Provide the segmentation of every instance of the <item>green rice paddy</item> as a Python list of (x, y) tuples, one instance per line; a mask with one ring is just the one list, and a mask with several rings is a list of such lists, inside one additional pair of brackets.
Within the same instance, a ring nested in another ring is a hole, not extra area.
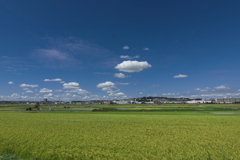
[[(119, 106), (117, 105), (113, 108), (135, 108), (137, 111), (109, 111), (103, 112), (81, 111), (72, 111), (60, 109), (53, 111), (48, 111), (46, 106), (42, 111), (18, 111), (24, 108), (13, 107), (11, 111), (2, 110), (0, 113), (0, 153), (14, 155), (23, 159), (47, 159), (51, 160), (64, 159), (82, 159), (86, 160), (91, 159), (117, 159), (121, 160), (128, 159), (167, 159), (240, 159), (240, 141), (239, 137), (240, 133), (240, 115), (236, 105), (231, 107), (236, 107), (236, 110), (216, 111), (201, 110), (185, 111), (138, 111), (137, 106)], [(151, 106), (145, 105), (141, 107), (145, 109), (156, 109), (158, 105)], [(165, 108), (177, 109), (170, 105)], [(93, 108), (99, 108), (107, 106), (93, 106)], [(186, 106), (192, 108), (200, 106), (198, 106)], [(79, 108), (76, 106), (70, 106), (73, 108)], [(83, 109), (88, 106), (81, 106)], [(219, 112), (225, 114), (218, 114)]]

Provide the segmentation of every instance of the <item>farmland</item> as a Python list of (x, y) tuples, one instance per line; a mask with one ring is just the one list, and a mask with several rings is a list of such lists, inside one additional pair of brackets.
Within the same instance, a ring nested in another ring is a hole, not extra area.
[[(133, 106), (129, 105), (103, 107), (117, 108), (117, 111), (95, 112), (87, 110), (66, 110), (57, 106), (52, 106), (56, 111), (49, 111), (47, 106), (42, 106), (42, 111), (23, 111), (24, 106), (1, 106), (0, 117), (0, 153), (16, 155), (18, 157), (28, 159), (129, 159), (240, 159), (240, 141), (239, 137), (240, 133), (240, 117), (238, 105), (233, 104), (231, 105), (224, 105), (232, 109), (220, 110), (219, 108), (225, 108), (221, 105), (209, 106), (191, 106), (181, 105), (176, 106), (170, 105), (161, 106), (155, 105), (138, 105)], [(72, 108), (89, 108), (89, 106), (70, 106)], [(216, 111), (212, 111), (210, 107), (217, 107)], [(100, 108), (104, 106), (90, 106), (93, 108)], [(185, 110), (187, 107), (194, 110)]]

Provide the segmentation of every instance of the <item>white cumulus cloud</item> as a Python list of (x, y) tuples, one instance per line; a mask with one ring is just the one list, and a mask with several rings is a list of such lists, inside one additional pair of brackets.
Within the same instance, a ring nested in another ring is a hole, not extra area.
[(43, 93), (48, 93), (52, 92), (52, 90), (45, 88), (43, 88), (38, 92)]
[(78, 92), (76, 93), (84, 95), (89, 94), (91, 93), (87, 91), (82, 89), (78, 89)]
[(44, 98), (52, 97), (54, 95), (51, 93), (44, 95)]
[(102, 88), (102, 90), (107, 92), (110, 97), (118, 98), (121, 97), (126, 97), (124, 93), (123, 92), (119, 92), (120, 90), (116, 87), (114, 83), (110, 81), (107, 81), (103, 83), (99, 83), (97, 86), (97, 88)]
[(187, 78), (188, 76), (189, 75), (178, 74), (180, 75), (176, 75), (172, 78)]
[(127, 60), (129, 61), (124, 61), (116, 66), (115, 69), (118, 69), (119, 71), (128, 72), (139, 72), (143, 70), (144, 69), (152, 67), (147, 61), (141, 61), (143, 62), (135, 61)]
[(63, 86), (64, 89), (70, 89), (79, 88), (79, 83), (74, 82), (70, 82), (68, 83), (64, 83)]
[(150, 50), (150, 49), (146, 47), (144, 48), (142, 49), (146, 51)]
[(98, 88), (102, 88), (102, 90), (108, 90), (112, 88), (116, 88), (114, 83), (110, 81), (107, 81), (103, 83), (99, 83), (97, 86)]
[(83, 95), (91, 94), (91, 92), (89, 92), (83, 89), (81, 89), (79, 83), (75, 82), (71, 82), (67, 83), (64, 83), (63, 86), (64, 89), (68, 89), (64, 92), (67, 92), (67, 94), (71, 94), (69, 92), (73, 93), (77, 93)]
[(15, 83), (11, 81), (9, 82), (7, 83), (9, 84), (13, 84)]
[(40, 87), (37, 85), (25, 84), (21, 84), (20, 87), (32, 87), (30, 88)]
[(121, 78), (126, 78), (126, 75), (122, 73), (116, 73), (115, 72), (114, 77)]

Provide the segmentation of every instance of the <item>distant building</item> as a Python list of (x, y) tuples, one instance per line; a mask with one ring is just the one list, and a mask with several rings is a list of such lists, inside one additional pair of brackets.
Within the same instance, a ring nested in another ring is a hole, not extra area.
[(240, 103), (240, 98), (217, 98), (215, 99), (216, 103)]
[(194, 100), (188, 101), (185, 103), (192, 104), (199, 104), (208, 103), (212, 103), (212, 101), (210, 100), (196, 99), (198, 100)]
[(131, 102), (127, 101), (120, 100), (118, 101), (113, 101), (113, 103), (118, 104), (129, 104)]

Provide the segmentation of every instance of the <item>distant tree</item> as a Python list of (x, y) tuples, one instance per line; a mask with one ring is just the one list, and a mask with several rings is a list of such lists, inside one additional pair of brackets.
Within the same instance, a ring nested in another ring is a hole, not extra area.
[(36, 108), (39, 110), (40, 110), (40, 103), (38, 102), (36, 102), (35, 107)]
[(31, 111), (33, 109), (30, 107), (25, 109), (28, 111)]
[(112, 101), (110, 101), (111, 106), (112, 105), (117, 104)]

